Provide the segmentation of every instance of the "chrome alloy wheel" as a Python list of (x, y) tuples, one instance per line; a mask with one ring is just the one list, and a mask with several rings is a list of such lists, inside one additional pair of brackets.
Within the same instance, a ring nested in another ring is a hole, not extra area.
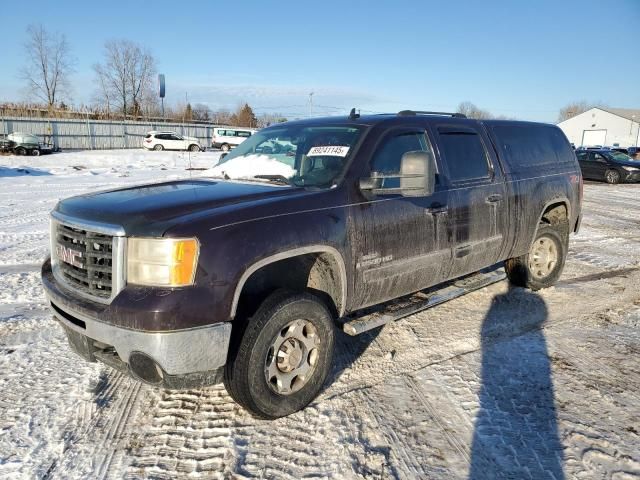
[(306, 384), (314, 372), (319, 354), (320, 340), (316, 329), (312, 323), (306, 320), (295, 320), (283, 328), (276, 337), (268, 351), (265, 362), (265, 375), (267, 383), (277, 393), (283, 395), (289, 395), (298, 391)]
[(555, 268), (558, 262), (558, 250), (554, 241), (548, 237), (542, 236), (536, 240), (531, 248), (529, 255), (529, 269), (534, 278), (539, 280), (545, 278), (551, 274)]

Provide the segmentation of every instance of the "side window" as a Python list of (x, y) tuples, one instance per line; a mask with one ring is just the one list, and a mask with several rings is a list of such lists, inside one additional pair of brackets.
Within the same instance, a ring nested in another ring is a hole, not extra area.
[(225, 136), (226, 134), (225, 130), (217, 130), (216, 135), (219, 136)]
[(449, 172), (451, 182), (457, 182), (475, 179), (486, 178), (489, 176), (489, 167), (487, 155), (480, 137), (478, 134), (471, 131), (458, 131), (447, 128), (439, 128), (438, 131), (441, 145)]
[(606, 158), (602, 155), (594, 152), (593, 154), (594, 156), (595, 161), (599, 162), (604, 163), (606, 162)]
[[(411, 151), (429, 151), (431, 150), (424, 133), (418, 132), (413, 133), (405, 133), (388, 138), (379, 146), (371, 162), (371, 170), (372, 174), (399, 175), (401, 166), (401, 159), (404, 154)], [(400, 188), (400, 178), (384, 178), (380, 187), (383, 188)]]
[(231, 137), (236, 136), (236, 132), (232, 130), (226, 130), (225, 136), (227, 136)]
[(250, 133), (245, 131), (238, 131), (237, 134), (238, 137), (249, 137), (250, 135)]
[(587, 152), (581, 151), (576, 154), (576, 155), (579, 161), (583, 161), (587, 160)]

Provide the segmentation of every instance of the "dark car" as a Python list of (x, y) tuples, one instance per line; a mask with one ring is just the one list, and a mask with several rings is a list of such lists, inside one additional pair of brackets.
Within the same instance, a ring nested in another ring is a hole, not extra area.
[[(438, 300), (424, 290), (464, 276), (452, 289), (468, 288), (469, 275), (505, 260), (506, 275), (513, 284), (535, 290), (553, 285), (561, 274), (568, 249), (569, 234), (579, 229), (583, 181), (575, 155), (562, 131), (554, 125), (500, 120), (475, 121), (462, 115), (412, 111), (360, 117), (354, 110), (350, 116), (310, 119), (280, 124), (258, 131), (232, 151), (214, 171), (215, 178), (188, 179), (85, 194), (60, 201), (51, 214), (51, 257), (42, 266), (42, 278), (51, 309), (67, 334), (71, 347), (88, 361), (101, 361), (148, 383), (169, 388), (195, 387), (223, 381), (231, 396), (253, 414), (265, 418), (277, 418), (304, 408), (321, 390), (331, 370), (336, 326), (351, 336), (429, 307)], [(275, 143), (292, 147), (274, 149)]]
[(616, 184), (622, 182), (635, 182), (640, 181), (640, 161), (637, 161), (625, 154), (614, 150), (604, 149), (588, 150), (577, 151), (576, 154), (584, 178), (588, 179), (605, 181), (612, 184)]

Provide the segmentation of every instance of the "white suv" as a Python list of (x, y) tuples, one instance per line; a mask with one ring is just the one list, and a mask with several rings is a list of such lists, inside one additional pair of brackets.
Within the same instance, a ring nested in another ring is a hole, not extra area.
[(146, 134), (142, 144), (143, 148), (150, 150), (154, 150), (158, 151), (163, 150), (180, 150), (199, 151), (203, 150), (197, 138), (182, 136), (174, 132), (168, 131), (151, 131)]

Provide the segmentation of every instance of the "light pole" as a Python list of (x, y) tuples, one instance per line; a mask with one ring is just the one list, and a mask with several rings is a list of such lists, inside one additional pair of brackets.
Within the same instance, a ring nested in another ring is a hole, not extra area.
[(309, 95), (309, 117), (311, 117), (313, 112), (313, 98), (314, 92), (310, 92)]

